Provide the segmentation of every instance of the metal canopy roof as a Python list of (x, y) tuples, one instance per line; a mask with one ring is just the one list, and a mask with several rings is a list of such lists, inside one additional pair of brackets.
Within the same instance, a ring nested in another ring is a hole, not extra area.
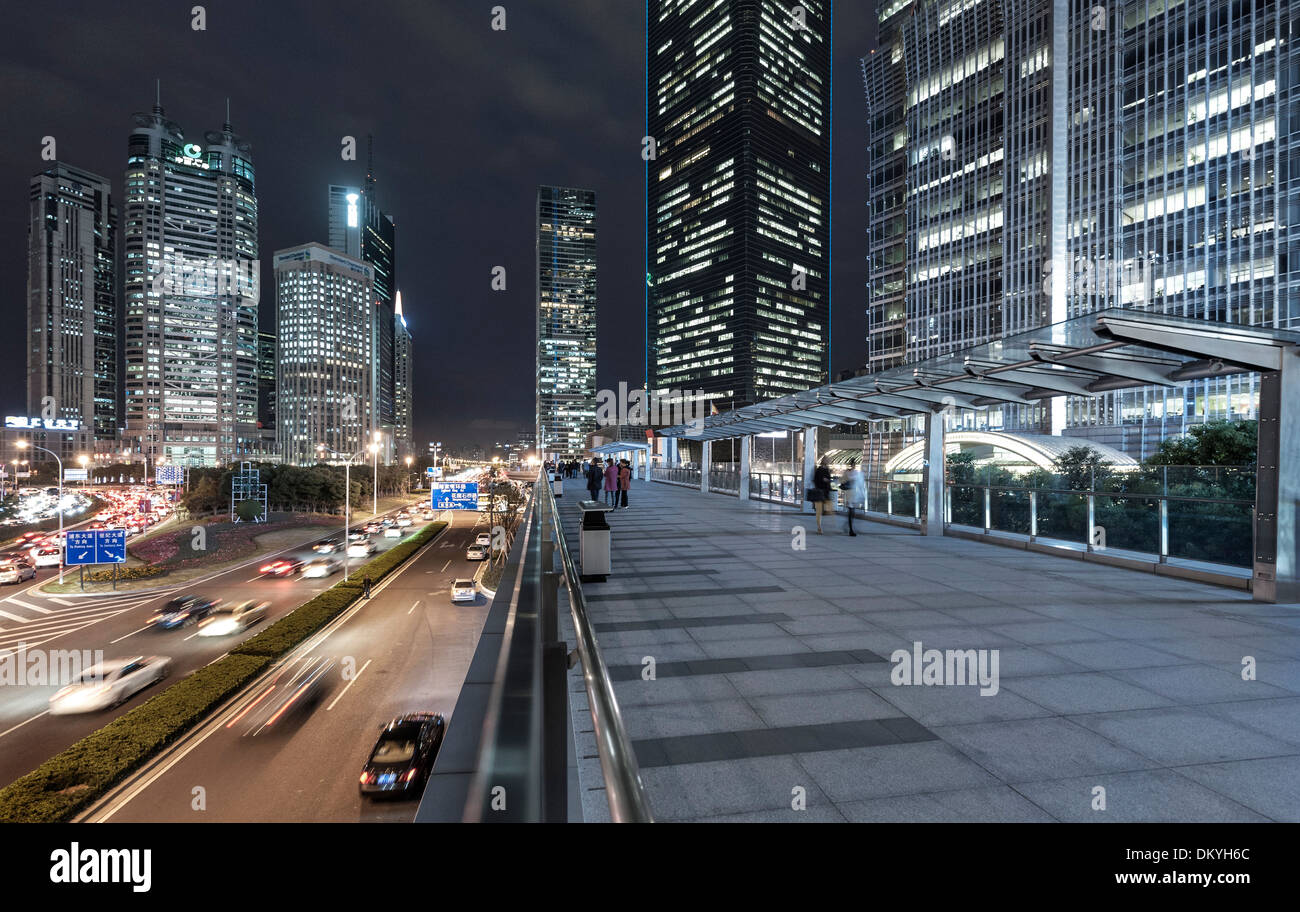
[(941, 411), (944, 407), (978, 408), (1007, 403), (1029, 403), (1066, 395), (1089, 395), (1139, 386), (1172, 386), (1187, 380), (1280, 369), (1282, 348), (1300, 345), (1300, 332), (1193, 319), (1124, 308), (1109, 308), (989, 343), (752, 405), (705, 419), (702, 433), (683, 423), (656, 432), (669, 437), (711, 440), (815, 426), (828, 426)]

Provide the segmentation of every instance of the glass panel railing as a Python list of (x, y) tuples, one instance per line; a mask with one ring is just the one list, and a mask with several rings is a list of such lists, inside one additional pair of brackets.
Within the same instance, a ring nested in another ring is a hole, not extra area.
[(1254, 502), (1198, 501), (1170, 498), (1168, 508), (1168, 552), (1170, 557), (1245, 567), (1253, 566), (1253, 538)]
[(1156, 554), (1160, 551), (1160, 501), (1159, 497), (1121, 496), (1098, 494), (1095, 499), (1094, 514), (1095, 526), (1092, 537), (1092, 543), (1095, 550), (1116, 549)]

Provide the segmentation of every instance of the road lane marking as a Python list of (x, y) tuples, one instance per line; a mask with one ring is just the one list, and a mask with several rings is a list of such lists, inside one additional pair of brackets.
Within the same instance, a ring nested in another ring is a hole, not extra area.
[(140, 628), (117, 639), (110, 641), (110, 645), (114, 645), (134, 635), (150, 628), (151, 624), (144, 627)]
[(19, 623), (28, 623), (31, 619), (19, 616), (0, 610), (0, 616), (10, 619)]
[(0, 732), (0, 738), (43, 716), (48, 715), (48, 709), (47, 709), (2, 732)]
[(414, 612), (414, 611), (421, 603), (417, 600), (408, 611), (408, 615)]
[(445, 572), (448, 567), (449, 567), (451, 562), (452, 562), (450, 558), (439, 572)]
[(326, 709), (326, 711), (332, 710), (334, 707), (342, 698), (370, 664), (372, 660), (368, 659), (335, 699)]
[(7, 601), (11, 604), (43, 614), (51, 614), (52, 610), (23, 601), (15, 597), (10, 597)]

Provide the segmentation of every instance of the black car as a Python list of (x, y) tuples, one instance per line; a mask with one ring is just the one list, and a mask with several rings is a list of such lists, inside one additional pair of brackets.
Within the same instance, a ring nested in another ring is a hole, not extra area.
[(174, 598), (165, 604), (149, 621), (161, 629), (171, 629), (183, 626), (189, 626), (207, 617), (215, 606), (222, 600), (192, 595), (187, 595)]
[(384, 728), (361, 773), (359, 790), (362, 796), (378, 797), (388, 795), (405, 797), (419, 794), (432, 769), (445, 733), (445, 721), (439, 713), (412, 713), (395, 718)]

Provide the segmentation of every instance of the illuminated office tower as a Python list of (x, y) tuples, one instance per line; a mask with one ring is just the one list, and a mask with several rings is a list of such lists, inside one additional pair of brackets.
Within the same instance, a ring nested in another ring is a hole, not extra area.
[(401, 292), (397, 291), (396, 298), (394, 348), (394, 408), (395, 412), (394, 439), (396, 454), (399, 458), (413, 454), (412, 438), (413, 388), (412, 338), (402, 308)]
[(119, 428), (117, 384), (118, 326), (115, 273), (116, 217), (108, 179), (58, 162), (31, 178), (27, 296), (27, 416), (75, 421), (98, 439), (113, 440)]
[(797, 5), (772, 0), (722, 0), (709, 4), (672, 0), (649, 0), (648, 133), (656, 156), (647, 163), (648, 254), (647, 273), (647, 383), (652, 390), (704, 391), (717, 407), (746, 404), (817, 386), (829, 380), (830, 285), (831, 1), (807, 0)]
[(160, 103), (149, 114), (135, 114), (124, 184), (123, 218), (125, 343), (126, 441), (155, 462), (162, 456), (179, 465), (208, 466), (228, 464), (250, 454), (257, 447), (258, 214), (249, 144), (234, 133), (228, 118), (221, 131), (205, 132), (202, 143), (187, 139), (178, 124), (166, 118)]
[(285, 462), (302, 466), (319, 460), (318, 444), (345, 455), (363, 454), (375, 427), (372, 384), (374, 300), (373, 269), (369, 264), (314, 243), (275, 252), (273, 261), (277, 311), (276, 430), (278, 449)]
[(539, 187), (537, 203), (537, 246), (536, 445), (546, 456), (579, 457), (585, 452), (587, 435), (596, 429), (596, 346), (597, 338), (596, 195), (594, 191), (560, 187)]
[[(1299, 139), (1286, 125), (1298, 96), (1296, 18), (1277, 2), (1232, 3), (1226, 0), (1100, 6), (1047, 0), (912, 2), (886, 0), (878, 5), (882, 45), (864, 61), (869, 119), (870, 270), (868, 300), (869, 362), (877, 368), (898, 362), (896, 265), (902, 258), (906, 322), (902, 353), (909, 361), (959, 349), (1109, 306), (1139, 307), (1203, 318), (1284, 328), (1300, 323), (1300, 175), (1290, 167)], [(1258, 376), (1245, 374), (1027, 405), (1003, 405), (957, 418), (995, 428), (1069, 434), (1105, 442), (1141, 458), (1194, 422), (1255, 415)], [(906, 215), (905, 244), (897, 244), (899, 200)], [(896, 184), (899, 160), (906, 162), (905, 184)]]

